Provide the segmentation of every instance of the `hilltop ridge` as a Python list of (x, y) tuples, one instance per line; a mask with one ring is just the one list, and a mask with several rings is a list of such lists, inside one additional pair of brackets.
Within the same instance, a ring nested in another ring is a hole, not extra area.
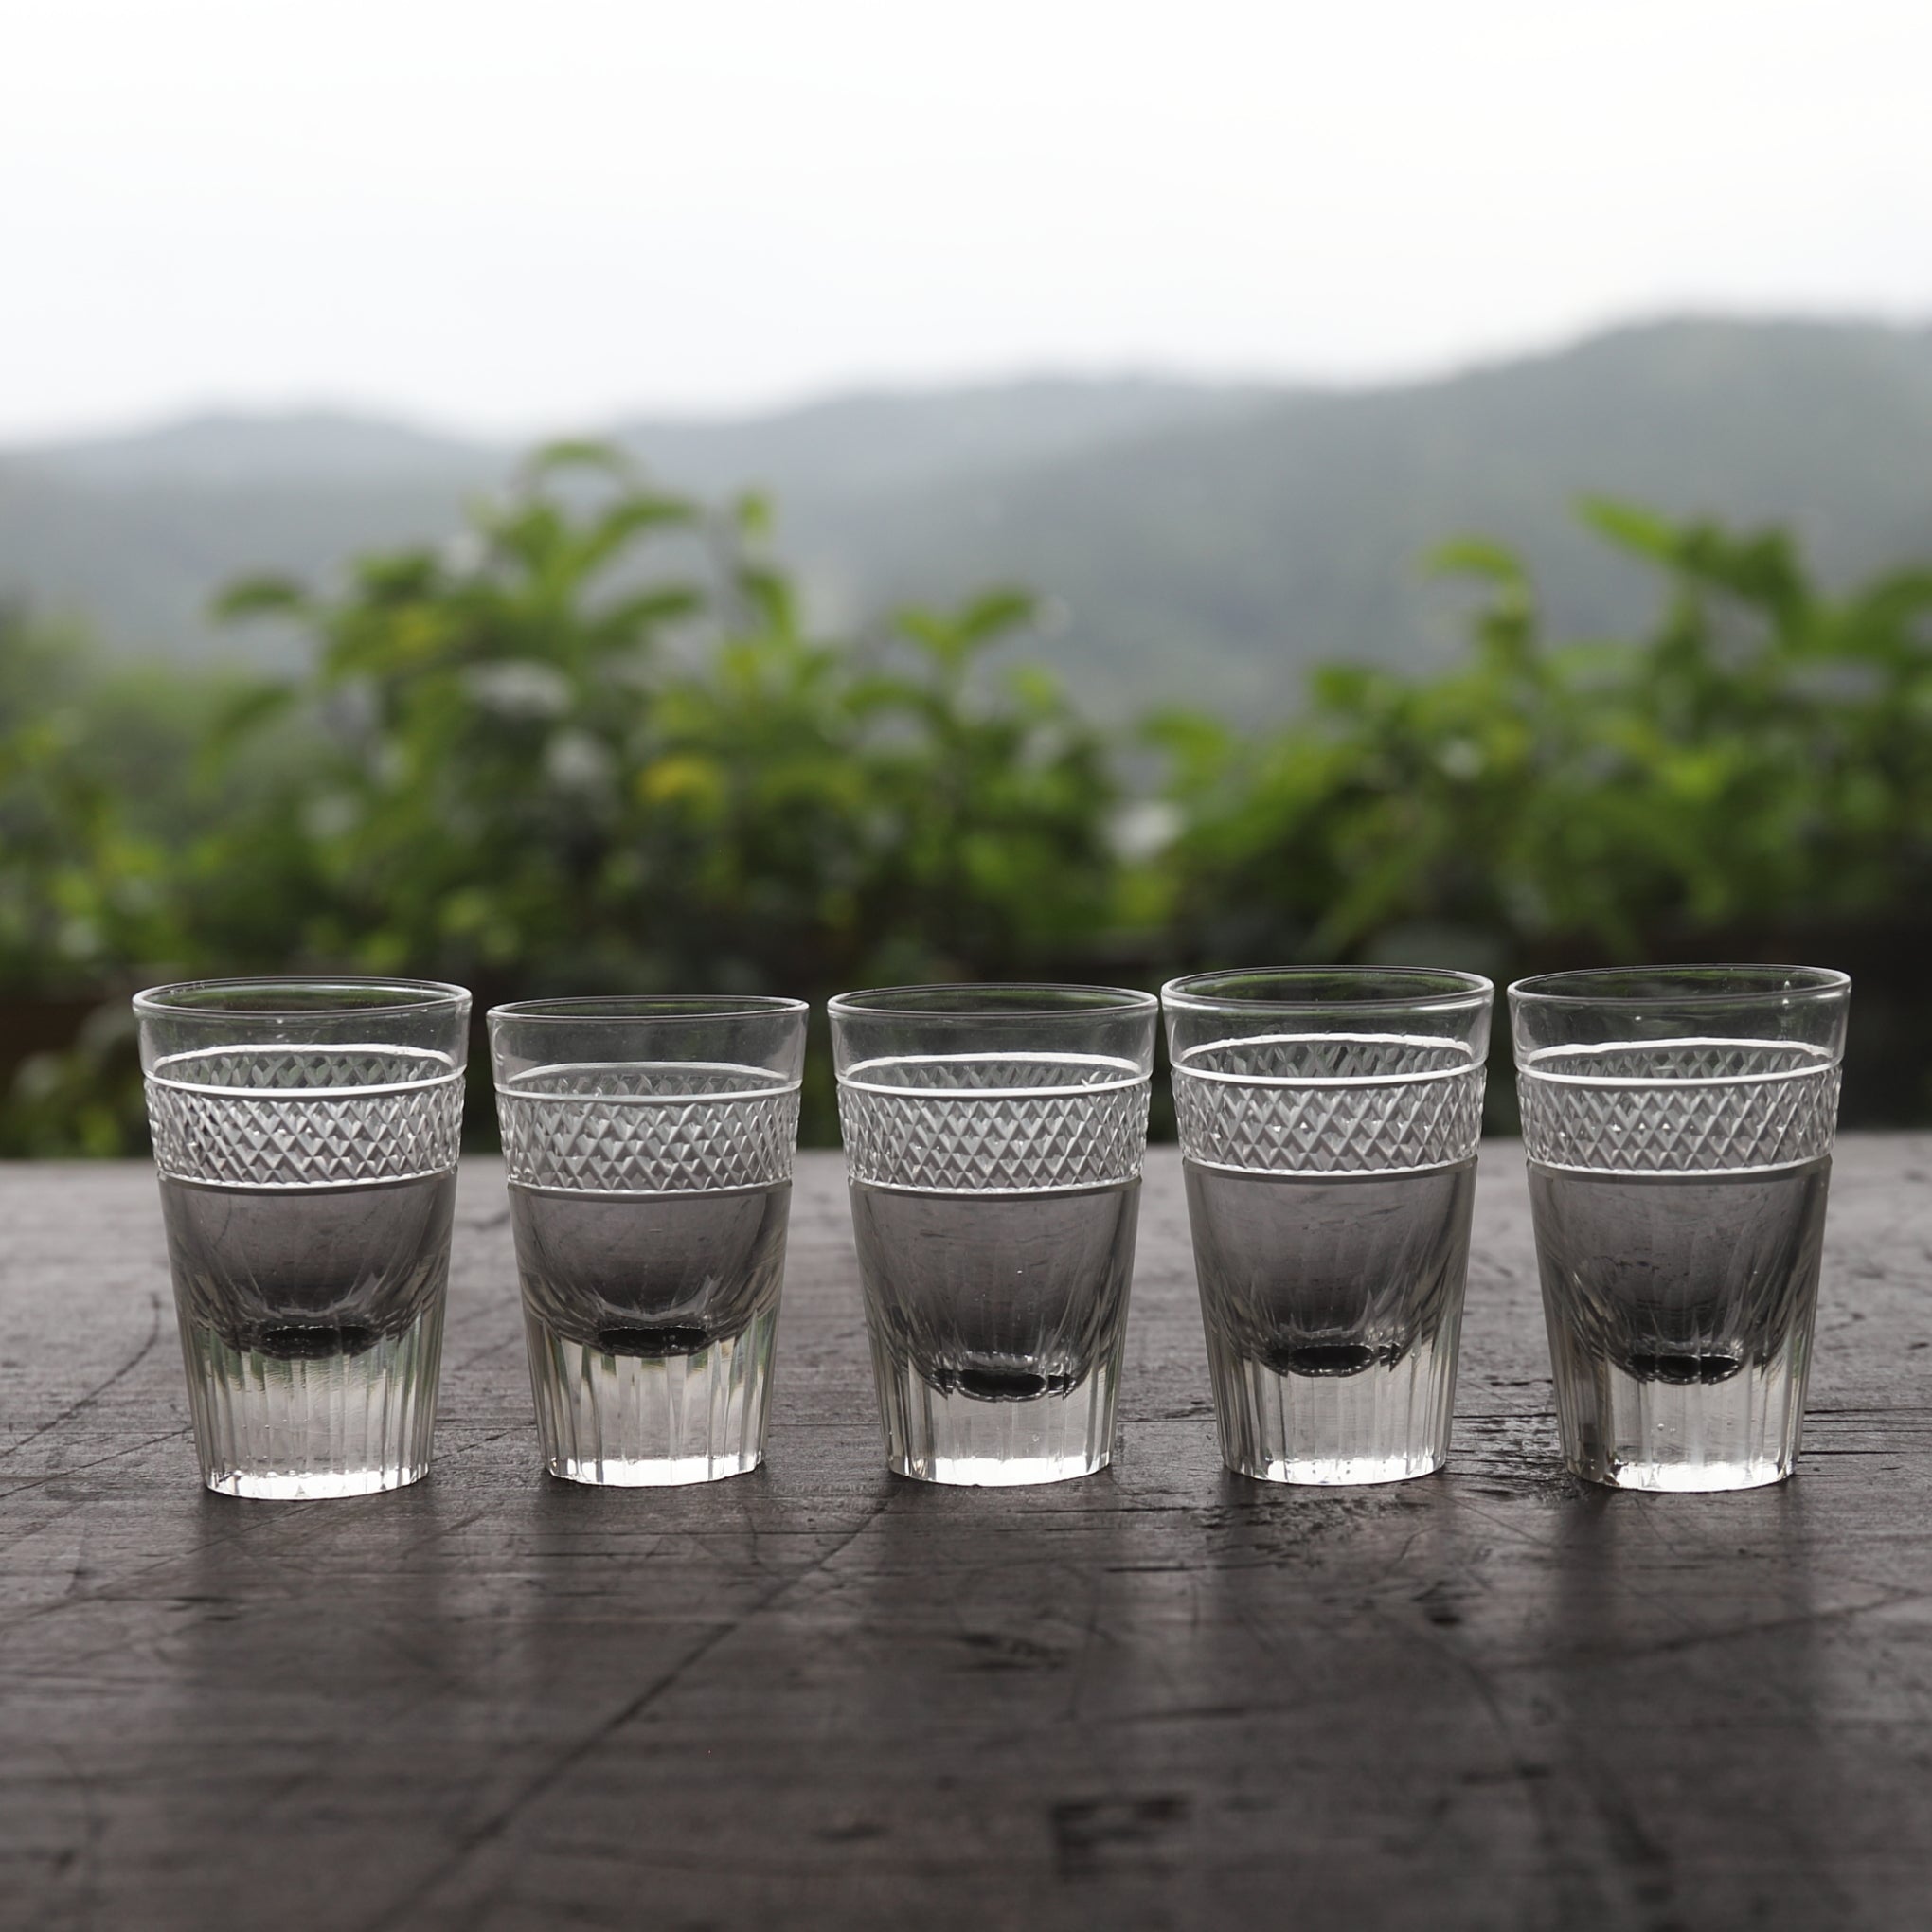
[[(777, 497), (781, 542), (827, 621), (849, 622), (903, 599), (943, 599), (990, 581), (1024, 582), (1056, 599), (1064, 619), (1037, 648), (1103, 709), (1165, 699), (1287, 710), (1309, 663), (1334, 658), (1435, 664), (1459, 646), (1454, 597), (1422, 581), (1420, 559), (1443, 538), (1476, 529), (1525, 549), (1563, 628), (1609, 633), (1643, 621), (1654, 588), (1575, 528), (1568, 505), (1583, 491), (1638, 497), (1672, 512), (1792, 524), (1830, 581), (1932, 555), (1932, 330), (1852, 322), (1688, 320), (1622, 327), (1558, 350), (1422, 382), (1350, 390), (1220, 385), (1148, 377), (1036, 379), (927, 392), (869, 392), (731, 420), (624, 419), (605, 428), (668, 486), (713, 496), (760, 486)], [(507, 476), (516, 451), (346, 412), (206, 416), (129, 436), (0, 452), (0, 594), (85, 615), (118, 650), (196, 656), (238, 647), (210, 634), (202, 612), (227, 576), (266, 566), (321, 575), (355, 550), (445, 534), (464, 497)]]

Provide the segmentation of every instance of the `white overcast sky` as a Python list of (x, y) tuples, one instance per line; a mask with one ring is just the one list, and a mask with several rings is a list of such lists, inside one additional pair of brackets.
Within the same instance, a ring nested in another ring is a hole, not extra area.
[(1926, 0), (0, 0), (0, 441), (117, 425), (206, 405), (351, 404), (451, 426), (516, 433), (596, 422), (620, 411), (741, 409), (860, 383), (916, 384), (1046, 368), (1357, 379), (1410, 374), (1555, 341), (1605, 321), (1683, 308), (1932, 317), (1932, 5)]

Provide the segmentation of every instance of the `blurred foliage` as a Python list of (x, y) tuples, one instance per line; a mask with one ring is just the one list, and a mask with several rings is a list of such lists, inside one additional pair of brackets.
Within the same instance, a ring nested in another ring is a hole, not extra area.
[(1542, 635), (1531, 584), (1513, 557), (1476, 541), (1445, 546), (1434, 564), (1483, 586), (1466, 667), (1431, 680), (1339, 666), (1316, 673), (1306, 713), (1290, 730), (1251, 742), (1196, 716), (1160, 718), (1149, 728), (1173, 759), (1172, 796), (1185, 828), (1172, 853), (1172, 919), (1207, 956), (1393, 958), (1421, 942), (1501, 970), (1542, 957), (1638, 960), (1684, 952), (1719, 937), (1889, 919), (1923, 903), (1932, 864), (1932, 571), (1894, 574), (1839, 601), (1818, 595), (1782, 535), (1734, 536), (1710, 524), (1676, 528), (1630, 506), (1593, 501), (1583, 514), (1605, 538), (1661, 570), (1669, 586), (1662, 620), (1642, 640), (1552, 644)]
[[(122, 995), (135, 982), (203, 974), (331, 970), (456, 977), (490, 1000), (561, 992), (707, 990), (825, 994), (850, 985), (980, 976), (1156, 980), (1190, 964), (1300, 959), (1428, 959), (1488, 970), (1805, 949), (1822, 964), (1912, 957), (1932, 864), (1932, 573), (1900, 573), (1840, 599), (1820, 594), (1781, 535), (1669, 525), (1626, 504), (1587, 504), (1594, 528), (1658, 571), (1667, 588), (1656, 628), (1637, 641), (1550, 642), (1520, 564), (1479, 541), (1448, 546), (1434, 563), (1476, 588), (1467, 663), (1437, 678), (1345, 666), (1319, 671), (1293, 725), (1252, 735), (1190, 711), (1105, 735), (1076, 712), (1047, 672), (993, 659), (1032, 615), (1024, 594), (995, 590), (953, 612), (914, 611), (850, 641), (814, 636), (770, 550), (766, 510), (750, 499), (720, 513), (658, 492), (606, 448), (553, 447), (449, 545), (365, 558), (334, 591), (256, 579), (225, 594), (230, 617), (295, 624), (314, 640), (311, 671), (290, 682), (110, 667), (75, 635), (0, 614), (0, 1001), (1, 1153), (114, 1153), (139, 1143), (141, 1104)], [(1932, 1100), (1918, 1061), (1874, 1104), (1873, 1118), (1923, 1117)], [(824, 1055), (814, 1056), (807, 1135), (832, 1135)]]

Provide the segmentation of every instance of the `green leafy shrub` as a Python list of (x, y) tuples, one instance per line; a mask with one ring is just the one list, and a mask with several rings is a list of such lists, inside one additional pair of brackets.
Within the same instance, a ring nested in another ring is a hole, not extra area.
[[(155, 916), (86, 957), (54, 959), (51, 912), (24, 932), (13, 986), (74, 976), (321, 970), (428, 973), (462, 980), (488, 1000), (557, 991), (796, 990), (819, 998), (846, 984), (999, 972), (1061, 976), (1083, 958), (1117, 901), (1106, 831), (1117, 796), (1105, 742), (1037, 668), (998, 674), (985, 660), (1031, 616), (1026, 596), (995, 591), (953, 613), (907, 611), (874, 636), (841, 645), (809, 635), (790, 585), (764, 555), (764, 513), (753, 503), (718, 517), (651, 490), (610, 452), (569, 446), (542, 453), (508, 501), (479, 508), (459, 543), (367, 559), (332, 595), (266, 579), (235, 585), (223, 600), (229, 616), (299, 624), (315, 641), (307, 677), (232, 691), (207, 726), (204, 762), (217, 772), (252, 760), (252, 787), (176, 845), (139, 848), (140, 871), (163, 870)], [(141, 818), (135, 800), (82, 786), (50, 804), (45, 861), (9, 884), (42, 901), (134, 874), (116, 849)], [(821, 1072), (808, 1126), (822, 1138), (831, 1125)]]
[[(1447, 546), (1436, 565), (1476, 585), (1468, 660), (1440, 677), (1329, 667), (1290, 725), (1253, 733), (1191, 710), (1102, 734), (1041, 670), (995, 660), (1032, 615), (1025, 595), (996, 590), (953, 612), (911, 611), (854, 640), (814, 635), (771, 553), (761, 505), (717, 512), (656, 492), (608, 450), (566, 445), (541, 453), (503, 501), (479, 506), (454, 543), (366, 558), (331, 591), (259, 580), (228, 591), (229, 614), (298, 625), (313, 641), (310, 671), (283, 682), (109, 669), (66, 637), (0, 617), (0, 995), (3, 1152), (113, 1152), (138, 1143), (140, 1100), (119, 999), (136, 980), (199, 973), (344, 970), (456, 977), (489, 1000), (563, 991), (787, 990), (817, 999), (847, 985), (969, 976), (1125, 978), (1146, 984), (1192, 963), (1428, 958), (1503, 974), (1592, 960), (1798, 954), (1857, 973), (1866, 1076), (1847, 1082), (1850, 1115), (1905, 1120), (1932, 1115), (1915, 970), (1932, 860), (1932, 573), (1901, 573), (1840, 598), (1820, 594), (1781, 535), (1669, 525), (1626, 505), (1586, 506), (1598, 531), (1659, 572), (1666, 587), (1657, 626), (1638, 640), (1553, 642), (1519, 563), (1476, 541)], [(833, 1134), (824, 1054), (814, 1055), (807, 1136)]]

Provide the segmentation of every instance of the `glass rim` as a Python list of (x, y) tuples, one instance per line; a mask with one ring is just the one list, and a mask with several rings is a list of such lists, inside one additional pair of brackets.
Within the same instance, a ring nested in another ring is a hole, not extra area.
[(952, 982), (863, 990), (833, 995), (826, 1005), (832, 1018), (925, 1020), (969, 1022), (1002, 1021), (1039, 1022), (1136, 1017), (1158, 1012), (1158, 995), (1134, 989), (1071, 982)]
[[(1495, 983), (1483, 975), (1450, 968), (1352, 965), (1298, 965), (1229, 968), (1181, 975), (1164, 984), (1159, 1000), (1168, 1011), (1228, 1016), (1351, 1012), (1454, 1012), (1475, 1011), (1493, 1003)], [(1297, 981), (1333, 990), (1297, 998), (1287, 990)], [(1246, 993), (1236, 990), (1243, 982), (1259, 982), (1284, 992)], [(1360, 995), (1336, 987), (1351, 980), (1364, 984)]]
[(653, 995), (609, 995), (565, 996), (502, 1003), (486, 1011), (486, 1023), (508, 1021), (547, 1023), (687, 1023), (809, 1014), (809, 1003), (789, 996), (679, 994)]
[(1716, 962), (1702, 964), (1581, 969), (1533, 975), (1511, 984), (1507, 994), (1512, 1006), (1561, 1009), (1606, 1008), (1643, 1011), (1692, 1007), (1707, 1011), (1764, 1006), (1768, 1002), (1827, 1003), (1850, 993), (1851, 976), (1838, 969), (1789, 965)]
[[(132, 1004), (137, 1016), (220, 1022), (289, 1017), (347, 1019), (408, 1014), (444, 1014), (469, 1009), (474, 998), (470, 990), (455, 983), (378, 975), (266, 975), (204, 978), (156, 985), (134, 994)], [(387, 999), (367, 1000), (330, 997), (359, 993), (392, 995)], [(288, 996), (286, 1005), (242, 998), (249, 994)]]

